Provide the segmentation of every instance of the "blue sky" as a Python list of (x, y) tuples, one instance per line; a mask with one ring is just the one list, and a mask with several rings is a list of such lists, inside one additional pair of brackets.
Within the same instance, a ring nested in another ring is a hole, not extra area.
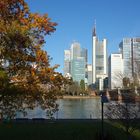
[(123, 37), (133, 37), (140, 36), (140, 0), (25, 0), (29, 5), (31, 12), (37, 12), (41, 14), (47, 13), (52, 20), (53, 21), (58, 23), (58, 25), (55, 32), (49, 36), (46, 37), (46, 43), (44, 46), (44, 48), (53, 59), (52, 59), (51, 63), (52, 65), (56, 64), (60, 64), (60, 67), (56, 70), (63, 73), (64, 53), (64, 49), (69, 49), (71, 44), (74, 40), (79, 42), (83, 48), (88, 48), (88, 63), (91, 63), (92, 39), (91, 35), (94, 23), (94, 19), (96, 19), (97, 36), (101, 40), (105, 37), (108, 41), (108, 55), (114, 52), (118, 52), (118, 46)]

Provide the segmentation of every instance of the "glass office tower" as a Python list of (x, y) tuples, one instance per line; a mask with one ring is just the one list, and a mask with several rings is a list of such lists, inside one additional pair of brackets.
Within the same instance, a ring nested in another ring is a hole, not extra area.
[(75, 81), (76, 81), (80, 83), (81, 80), (85, 80), (85, 58), (83, 57), (78, 57), (75, 59), (71, 60), (71, 74), (74, 82)]
[(95, 26), (93, 31), (92, 38), (92, 81), (93, 85), (97, 85), (95, 86), (100, 90), (104, 89), (103, 88), (103, 82), (104, 78), (108, 77), (107, 76), (107, 41), (108, 40), (104, 39), (101, 41), (99, 41), (96, 35), (96, 26)]
[[(71, 78), (72, 76), (73, 81), (79, 82), (79, 84), (81, 80), (85, 80), (86, 76), (87, 59), (87, 49), (83, 48), (80, 47), (80, 43), (76, 42), (73, 42), (71, 45), (71, 46), (70, 50), (65, 50), (64, 65), (64, 75), (66, 72), (70, 72)], [(66, 57), (67, 56), (69, 57)]]
[(137, 72), (138, 74), (140, 63), (140, 38), (138, 37), (136, 38), (124, 38), (120, 44), (119, 46), (120, 48), (121, 54), (122, 52), (123, 64), (123, 75), (130, 78), (134, 76)]

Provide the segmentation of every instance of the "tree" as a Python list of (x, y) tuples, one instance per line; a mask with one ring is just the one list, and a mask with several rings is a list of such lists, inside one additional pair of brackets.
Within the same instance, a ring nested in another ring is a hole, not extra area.
[(82, 91), (85, 91), (85, 81), (83, 80), (80, 81), (80, 86)]
[(129, 139), (130, 139), (133, 132), (138, 129), (138, 122), (140, 118), (140, 110), (139, 106), (135, 101), (135, 96), (132, 90), (130, 90), (126, 89), (128, 90), (123, 90), (121, 91), (122, 97), (122, 102), (118, 101), (119, 102), (113, 102), (109, 103), (106, 107), (106, 111), (105, 113), (106, 117), (110, 120), (117, 120), (117, 121), (120, 125), (120, 126), (125, 132), (128, 138)]
[(130, 79), (127, 77), (125, 77), (121, 80), (123, 80), (123, 87), (126, 88), (130, 86)]
[[(17, 112), (22, 112), (26, 115), (26, 108), (32, 109), (37, 106), (40, 106), (51, 114), (56, 111), (57, 107), (56, 101), (58, 93), (61, 91), (61, 87), (64, 86), (66, 81), (62, 75), (54, 70), (59, 66), (57, 64), (53, 67), (50, 66), (50, 58), (46, 51), (45, 52), (42, 48), (45, 42), (44, 36), (49, 35), (56, 30), (55, 27), (57, 24), (51, 21), (47, 14), (43, 15), (39, 15), (38, 13), (31, 13), (29, 9), (28, 4), (23, 0), (1, 0), (0, 3), (0, 64), (0, 69), (3, 77), (0, 76), (3, 80), (2, 86), (0, 94), (0, 113), (3, 118), (9, 117), (10, 118), (14, 118)], [(7, 84), (7, 86), (3, 85)]]
[(71, 82), (67, 87), (66, 91), (70, 94), (75, 95), (79, 95), (80, 93), (80, 87), (78, 82), (74, 81), (74, 83), (72, 80)]
[[(111, 91), (113, 93), (112, 95), (115, 101), (116, 100), (120, 99), (118, 100), (120, 101), (111, 103), (107, 106), (107, 109), (106, 114), (109, 119), (118, 119), (118, 120), (123, 127), (122, 127), (126, 133), (129, 139), (131, 134), (137, 129), (137, 122), (139, 118), (140, 120), (140, 94), (139, 90), (140, 84), (140, 63), (139, 56), (134, 48), (135, 48), (135, 45), (133, 45), (133, 48), (134, 50), (131, 55), (132, 55), (131, 58), (128, 59), (126, 64), (125, 65), (125, 70), (127, 70), (122, 72), (122, 71), (115, 73), (112, 79), (114, 80), (112, 84), (116, 85), (116, 88), (119, 88), (119, 90)], [(117, 94), (117, 98), (115, 97)], [(114, 92), (117, 91), (117, 93)], [(118, 98), (119, 97), (121, 98)]]

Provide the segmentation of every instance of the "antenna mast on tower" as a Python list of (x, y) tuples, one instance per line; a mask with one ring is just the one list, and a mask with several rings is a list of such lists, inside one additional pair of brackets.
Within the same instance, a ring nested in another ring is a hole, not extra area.
[(96, 36), (96, 18), (94, 21), (94, 27), (93, 32), (93, 36)]

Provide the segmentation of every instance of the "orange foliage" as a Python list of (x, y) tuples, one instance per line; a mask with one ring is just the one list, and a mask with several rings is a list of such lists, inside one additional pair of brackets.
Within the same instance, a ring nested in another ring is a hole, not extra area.
[[(61, 87), (67, 82), (61, 74), (54, 71), (59, 66), (57, 65), (51, 68), (49, 63), (50, 59), (46, 51), (42, 50), (42, 47), (45, 42), (44, 37), (55, 31), (55, 26), (58, 25), (54, 22), (51, 22), (51, 20), (48, 16), (48, 14), (41, 15), (37, 13), (31, 13), (29, 9), (28, 4), (23, 0), (0, 0), (0, 60), (5, 60), (8, 64), (5, 69), (0, 62), (0, 68), (4, 69), (7, 73), (8, 77), (11, 81), (10, 85), (12, 84), (16, 86), (17, 92), (17, 97), (15, 89), (8, 90), (8, 92), (11, 90), (10, 95), (6, 94), (5, 99), (2, 100), (7, 100), (12, 98), (13, 102), (13, 106), (11, 107), (12, 104), (8, 105), (2, 104), (4, 112), (7, 108), (7, 112), (11, 111), (6, 107), (9, 105), (11, 110), (19, 101), (18, 107), (24, 110), (22, 107), (22, 102), (26, 107), (33, 108), (37, 102), (39, 105), (45, 109), (48, 108), (55, 109), (53, 108), (57, 107), (55, 103), (56, 98), (56, 94), (60, 91)], [(22, 98), (18, 96), (21, 92)], [(1, 103), (9, 103), (4, 101)], [(10, 96), (13, 94), (14, 92), (14, 96)], [(1, 100), (2, 96), (0, 96), (0, 100)], [(14, 111), (16, 112), (17, 107)]]

